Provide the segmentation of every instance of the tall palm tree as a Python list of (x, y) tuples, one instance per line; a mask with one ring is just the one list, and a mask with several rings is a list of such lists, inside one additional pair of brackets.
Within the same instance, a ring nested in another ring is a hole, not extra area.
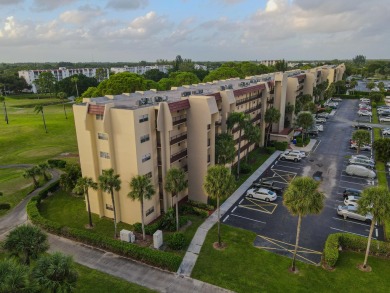
[(265, 113), (264, 120), (267, 124), (268, 123), (267, 129), (266, 146), (268, 146), (268, 144), (270, 133), (272, 130), (272, 125), (273, 123), (277, 123), (279, 121), (281, 114), (279, 110), (273, 107), (272, 107), (268, 109), (267, 109)]
[(41, 254), (45, 252), (49, 247), (47, 239), (47, 235), (41, 231), (38, 227), (30, 225), (23, 225), (16, 228), (10, 232), (7, 236), (3, 245), (5, 249), (15, 255), (19, 256), (26, 265), (30, 265), (30, 259), (35, 259)]
[(34, 186), (36, 189), (39, 185), (39, 183), (36, 177), (37, 175), (38, 177), (41, 173), (41, 172), (38, 166), (34, 166), (24, 171), (23, 177), (27, 179), (30, 178), (33, 180)]
[(50, 255), (45, 255), (40, 258), (37, 262), (32, 272), (32, 277), (37, 281), (41, 288), (50, 292), (56, 293), (57, 292), (71, 292), (75, 290), (76, 285), (78, 277), (78, 274), (73, 262), (72, 257), (63, 254), (58, 252), (56, 252)]
[(238, 147), (237, 155), (238, 157), (237, 168), (237, 178), (239, 177), (240, 173), (240, 157), (241, 149), (242, 131), (250, 120), (250, 116), (242, 112), (234, 112), (229, 115), (229, 116), (227, 120), (227, 128), (231, 131), (236, 124), (239, 130)]
[(143, 236), (143, 240), (145, 240), (144, 216), (144, 200), (150, 200), (153, 196), (155, 194), (155, 190), (151, 182), (150, 178), (144, 175), (138, 175), (134, 177), (133, 177), (130, 183), (130, 187), (131, 191), (127, 194), (132, 200), (136, 200), (140, 201), (141, 211), (142, 230)]
[(89, 227), (91, 228), (93, 227), (91, 211), (90, 207), (89, 192), (88, 194), (89, 188), (93, 188), (91, 189), (96, 190), (98, 189), (98, 183), (94, 182), (92, 178), (88, 177), (82, 177), (77, 180), (77, 182), (73, 192), (75, 192), (79, 194), (83, 194), (85, 197), (87, 201), (87, 205), (89, 220)]
[[(245, 134), (245, 138), (248, 142), (250, 144), (255, 144), (260, 142), (261, 136), (260, 128), (256, 126), (251, 123), (248, 123), (245, 128), (244, 130)], [(249, 152), (249, 145), (246, 150), (246, 162), (248, 162)]]
[(231, 164), (234, 160), (236, 151), (235, 150), (235, 144), (232, 135), (227, 133), (221, 133), (216, 136), (215, 149), (215, 153), (217, 164), (225, 165), (227, 164)]
[(296, 236), (296, 240), (291, 269), (294, 272), (296, 268), (295, 265), (296, 257), (299, 241), (300, 232), (301, 228), (302, 217), (311, 214), (319, 214), (324, 206), (324, 202), (325, 196), (322, 192), (318, 191), (319, 184), (320, 183), (309, 177), (295, 177), (290, 183), (284, 193), (283, 198), (283, 203), (289, 211), (293, 216), (298, 216), (298, 220)]
[(365, 215), (371, 213), (372, 217), (368, 239), (366, 251), (363, 265), (363, 269), (367, 267), (368, 254), (369, 254), (372, 235), (376, 222), (381, 223), (385, 220), (390, 218), (390, 192), (384, 187), (378, 186), (370, 187), (363, 190), (361, 197), (358, 201), (358, 213)]
[(79, 80), (77, 76), (73, 76), (71, 79), (71, 81), (75, 83), (76, 90), (77, 96), (78, 97), (79, 97), (78, 86), (78, 84), (77, 84)]
[(4, 96), (0, 96), (0, 102), (3, 102), (3, 105), (5, 120), (8, 125), (9, 123), (7, 111), (5, 100), (5, 97)]
[(45, 131), (47, 134), (47, 129), (45, 119), (43, 108), (43, 105), (37, 105), (34, 107), (34, 111), (36, 114), (41, 113), (44, 125)]
[(0, 261), (0, 292), (27, 292), (30, 286), (29, 275), (29, 268), (16, 262), (15, 260), (11, 259), (4, 259)]
[(62, 92), (58, 93), (58, 96), (61, 100), (63, 104), (63, 108), (66, 119), (68, 119), (66, 110), (65, 103), (66, 94), (65, 92)]
[(178, 232), (179, 228), (179, 222), (178, 201), (179, 193), (186, 189), (188, 185), (187, 181), (185, 178), (185, 174), (183, 170), (181, 169), (176, 168), (172, 168), (168, 170), (168, 171), (165, 178), (165, 184), (164, 188), (167, 192), (171, 193), (172, 197), (176, 197), (176, 229)]
[(355, 92), (355, 88), (358, 84), (358, 82), (354, 79), (352, 79), (350, 83), (350, 89), (353, 90), (353, 94)]
[(209, 197), (217, 200), (218, 227), (218, 244), (220, 248), (222, 244), (221, 240), (220, 227), (220, 211), (219, 204), (220, 206), (220, 201), (228, 196), (234, 191), (235, 187), (235, 183), (234, 176), (231, 174), (229, 169), (224, 166), (216, 165), (209, 168), (206, 175), (204, 184), (203, 186), (205, 190)]
[(114, 190), (119, 191), (121, 187), (121, 184), (120, 175), (116, 174), (114, 174), (114, 170), (112, 168), (110, 169), (104, 170), (102, 171), (102, 175), (99, 176), (98, 180), (100, 189), (106, 192), (109, 192), (111, 196), (113, 208), (114, 220), (114, 228), (115, 232), (114, 237), (117, 238), (117, 227), (116, 212), (116, 208), (114, 194)]

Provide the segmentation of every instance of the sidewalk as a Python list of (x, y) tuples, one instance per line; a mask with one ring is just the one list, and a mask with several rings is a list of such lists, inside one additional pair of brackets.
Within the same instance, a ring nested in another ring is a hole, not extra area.
[(317, 142), (317, 140), (315, 139), (310, 139), (310, 140), (309, 144), (304, 147), (298, 147), (295, 145), (291, 143), (289, 146), (290, 149), (303, 151), (308, 152), (310, 152), (314, 147)]
[[(205, 240), (207, 233), (218, 220), (216, 211), (207, 218), (203, 224), (199, 227), (194, 236), (191, 242), (180, 266), (177, 273), (182, 276), (190, 276), (196, 262), (202, 246)], [(280, 155), (281, 151), (277, 151), (269, 157), (242, 185), (220, 206), (221, 218), (236, 202), (241, 196), (251, 185), (273, 162), (276, 158)]]

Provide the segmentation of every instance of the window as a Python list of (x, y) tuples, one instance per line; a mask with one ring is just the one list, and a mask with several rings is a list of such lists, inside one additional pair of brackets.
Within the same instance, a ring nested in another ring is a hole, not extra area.
[(139, 116), (139, 123), (145, 122), (148, 121), (148, 114), (143, 115)]
[(146, 211), (146, 216), (147, 216), (153, 213), (154, 211), (154, 207), (152, 207), (147, 210)]
[(96, 114), (96, 120), (103, 120), (104, 115), (102, 114)]
[(149, 134), (147, 134), (142, 136), (141, 136), (140, 140), (142, 144), (143, 143), (146, 142), (150, 140), (150, 138)]
[(109, 153), (105, 152), (100, 151), (102, 152), (100, 152), (100, 157), (103, 158), (109, 159), (110, 157)]
[(151, 159), (151, 154), (150, 153), (145, 155), (142, 157), (142, 162), (145, 162)]
[(104, 140), (108, 140), (108, 135), (105, 133), (98, 133), (98, 139)]
[(113, 206), (110, 204), (106, 204), (105, 206), (107, 210), (109, 210), (113, 211)]

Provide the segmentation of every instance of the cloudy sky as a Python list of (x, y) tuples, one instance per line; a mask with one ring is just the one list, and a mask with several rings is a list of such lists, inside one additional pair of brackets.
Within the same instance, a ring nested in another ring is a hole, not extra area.
[(106, 61), (138, 62), (142, 60), (153, 61), (160, 59), (172, 60), (178, 55), (196, 61), (201, 61), (285, 59), (290, 60), (327, 59), (350, 59), (360, 53), (370, 59), (379, 58), (390, 58), (390, 32), (389, 25), (390, 5), (389, 0), (179, 0), (0, 0), (0, 62), (44, 62), (69, 61), (73, 62)]

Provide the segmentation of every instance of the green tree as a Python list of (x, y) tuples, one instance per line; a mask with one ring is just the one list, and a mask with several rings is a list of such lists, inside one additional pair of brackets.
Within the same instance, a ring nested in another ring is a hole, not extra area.
[(283, 59), (283, 60), (278, 61), (275, 63), (275, 67), (276, 71), (283, 72), (285, 72), (288, 68), (287, 62)]
[(58, 96), (62, 102), (63, 104), (63, 108), (66, 119), (68, 119), (65, 105), (66, 97), (66, 93), (64, 92), (60, 92), (59, 91)]
[(165, 178), (165, 183), (164, 188), (167, 192), (171, 193), (172, 197), (176, 197), (176, 229), (178, 232), (179, 228), (179, 214), (178, 201), (179, 193), (183, 191), (188, 187), (188, 183), (185, 177), (185, 172), (181, 169), (176, 168), (172, 168), (168, 170), (168, 171)]
[(350, 83), (350, 86), (351, 90), (354, 90), (355, 88), (358, 84), (358, 82), (354, 79), (352, 79)]
[(163, 78), (169, 77), (168, 76), (168, 75), (158, 69), (153, 69), (146, 71), (143, 75), (145, 79), (152, 80), (156, 82), (158, 82)]
[(34, 108), (34, 112), (37, 114), (41, 113), (44, 125), (45, 130), (46, 134), (48, 132), (47, 129), (45, 119), (43, 105), (36, 105)]
[(373, 145), (376, 152), (376, 158), (380, 161), (385, 162), (389, 162), (390, 160), (390, 139), (388, 138), (380, 138), (382, 139), (375, 140)]
[[(194, 73), (190, 72), (179, 72), (179, 73), (174, 75), (173, 80), (174, 86), (178, 86), (187, 85), (196, 84), (200, 83), (200, 81), (196, 75)], [(171, 74), (170, 77), (171, 79)]]
[(12, 259), (4, 259), (0, 261), (0, 292), (14, 293), (21, 292), (28, 292), (30, 288), (29, 271), (28, 267), (20, 264), (16, 262)]
[(379, 103), (383, 101), (384, 99), (384, 94), (381, 92), (377, 92), (373, 91), (369, 93), (369, 99), (374, 102), (377, 103)]
[(41, 173), (41, 172), (38, 166), (33, 166), (33, 167), (26, 169), (23, 174), (23, 177), (27, 179), (30, 178), (33, 180), (34, 186), (35, 188), (39, 187), (39, 181), (37, 179), (37, 175), (38, 177)]
[(242, 132), (250, 119), (250, 116), (241, 112), (234, 112), (229, 115), (229, 116), (227, 120), (227, 128), (232, 131), (234, 126), (237, 125), (237, 126), (239, 130), (238, 147), (237, 154), (238, 158), (237, 167), (237, 178), (239, 177), (240, 173), (240, 162), (241, 148)]
[(314, 124), (314, 119), (311, 113), (307, 112), (302, 112), (297, 115), (295, 123), (298, 127), (302, 127), (302, 141), (304, 145), (304, 135), (311, 126), (312, 128), (313, 122)]
[[(261, 137), (261, 135), (260, 128), (252, 124), (251, 121), (247, 121), (249, 122), (245, 125), (244, 134), (245, 139), (248, 141), (248, 144), (256, 144), (260, 143)], [(248, 162), (249, 152), (249, 145), (246, 149), (246, 162)]]
[(325, 196), (322, 192), (318, 191), (319, 184), (320, 183), (309, 177), (295, 177), (290, 183), (287, 187), (283, 195), (283, 203), (291, 214), (294, 216), (298, 216), (298, 220), (297, 227), (295, 248), (294, 250), (291, 270), (294, 272), (296, 268), (295, 265), (297, 251), (298, 249), (300, 234), (302, 218), (303, 217), (310, 214), (319, 214), (322, 210), (324, 206), (324, 202)]
[(353, 132), (352, 136), (352, 140), (356, 142), (355, 143), (357, 147), (357, 154), (359, 153), (362, 146), (370, 143), (370, 133), (369, 131), (360, 129)]
[(114, 170), (111, 168), (112, 169), (102, 170), (102, 175), (99, 176), (98, 180), (100, 189), (106, 192), (110, 193), (113, 207), (114, 223), (114, 237), (117, 238), (117, 228), (116, 211), (116, 207), (114, 195), (114, 190), (119, 191), (121, 187), (121, 184), (120, 175), (116, 174), (114, 174)]
[(107, 70), (104, 68), (97, 68), (95, 73), (97, 81), (100, 82), (107, 78)]
[(312, 102), (309, 102), (304, 105), (303, 106), (303, 111), (308, 111), (312, 113), (316, 113), (317, 112), (317, 108), (316, 104)]
[(326, 89), (324, 93), (324, 97), (325, 99), (329, 99), (333, 97), (336, 91), (336, 89), (334, 83), (333, 83), (329, 85), (327, 89)]
[(141, 218), (142, 226), (143, 240), (145, 240), (144, 215), (144, 201), (146, 200), (150, 200), (153, 196), (155, 194), (155, 190), (149, 177), (148, 177), (144, 175), (138, 175), (134, 177), (133, 177), (130, 183), (130, 190), (131, 190), (128, 194), (128, 195), (133, 201), (137, 199), (140, 203), (141, 209)]
[(383, 92), (385, 91), (384, 87), (385, 89), (385, 84), (383, 82), (379, 82), (378, 85), (378, 87), (382, 93)]
[(356, 56), (352, 59), (352, 60), (355, 65), (360, 67), (364, 65), (366, 62), (366, 57), (363, 55), (358, 55)]
[(386, 187), (378, 186), (373, 187), (369, 187), (363, 190), (361, 197), (358, 201), (358, 213), (364, 215), (371, 214), (372, 216), (366, 251), (363, 266), (364, 270), (367, 266), (368, 255), (369, 253), (373, 230), (376, 223), (384, 223), (385, 220), (389, 219), (390, 211), (390, 193)]
[(335, 85), (336, 93), (339, 94), (345, 94), (347, 89), (346, 90), (346, 85), (345, 80), (340, 80), (334, 83)]
[(220, 229), (220, 200), (222, 200), (229, 196), (235, 189), (235, 185), (234, 178), (231, 174), (229, 169), (220, 165), (216, 165), (209, 168), (206, 175), (203, 187), (206, 192), (210, 198), (218, 200), (217, 201), (218, 237), (218, 244), (220, 248), (222, 245)]
[(17, 227), (8, 234), (4, 242), (3, 247), (11, 253), (21, 258), (22, 262), (29, 266), (31, 259), (35, 259), (41, 254), (45, 252), (49, 247), (46, 234), (42, 232), (39, 228), (31, 225), (23, 225)]
[(45, 290), (53, 293), (60, 292), (73, 292), (76, 288), (78, 274), (73, 261), (71, 257), (58, 252), (56, 252), (50, 255), (45, 255), (40, 258), (37, 262), (32, 272), (33, 278), (37, 281), (41, 288)]
[(9, 124), (8, 115), (5, 101), (5, 97), (4, 96), (0, 96), (0, 102), (4, 103), (3, 104), (4, 114), (4, 118), (7, 124)]
[(38, 77), (34, 82), (37, 87), (39, 92), (43, 93), (47, 93), (52, 94), (54, 91), (54, 87), (56, 80), (53, 74), (49, 71), (48, 72), (44, 72), (40, 73)]
[(279, 110), (273, 107), (271, 107), (266, 110), (264, 118), (265, 123), (267, 123), (268, 124), (267, 129), (267, 134), (265, 147), (266, 146), (267, 148), (270, 137), (270, 133), (272, 130), (272, 124), (275, 123), (279, 122), (279, 121), (281, 114)]
[(225, 165), (227, 164), (231, 164), (234, 160), (236, 152), (235, 147), (235, 143), (233, 139), (233, 136), (227, 133), (221, 133), (216, 136), (215, 143), (215, 153), (217, 164)]
[(39, 172), (41, 174), (44, 176), (45, 181), (48, 181), (49, 179), (49, 174), (48, 176), (47, 172), (50, 168), (48, 164), (46, 163), (40, 163), (42, 164), (38, 164)]
[(159, 81), (158, 82), (158, 86), (159, 90), (165, 91), (166, 90), (170, 90), (172, 87), (174, 83), (174, 81), (172, 79), (168, 78), (163, 78)]
[(366, 85), (366, 87), (367, 89), (372, 90), (374, 87), (375, 89), (375, 85), (376, 86), (374, 82), (368, 82)]
[(227, 67), (221, 67), (217, 69), (212, 71), (205, 77), (203, 81), (206, 82), (211, 82), (215, 80), (219, 80), (232, 78), (237, 77), (243, 77), (236, 69)]
[[(94, 87), (95, 88), (95, 90), (98, 85), (98, 81), (93, 77), (88, 77), (82, 74), (77, 74), (79, 75), (75, 75), (65, 78), (58, 82), (58, 88), (60, 92), (62, 92), (66, 93), (66, 96), (71, 96), (78, 97), (78, 94), (82, 94), (83, 93), (90, 87)], [(72, 79), (76, 77), (78, 79), (77, 84), (77, 89), (76, 91), (75, 83)]]
[(79, 165), (77, 164), (66, 164), (64, 172), (60, 177), (60, 185), (64, 190), (68, 191), (72, 191), (75, 187), (77, 183), (77, 182), (82, 176), (81, 169)]
[(78, 87), (78, 83), (79, 79), (77, 76), (73, 76), (72, 78), (71, 76), (71, 80), (75, 85), (77, 97), (79, 97)]
[(83, 194), (85, 197), (87, 201), (87, 208), (89, 220), (89, 227), (91, 228), (93, 227), (91, 211), (90, 205), (89, 192), (89, 188), (96, 190), (98, 189), (98, 183), (94, 182), (92, 178), (88, 177), (80, 177), (77, 181), (76, 186), (75, 184), (74, 192), (77, 194)]

